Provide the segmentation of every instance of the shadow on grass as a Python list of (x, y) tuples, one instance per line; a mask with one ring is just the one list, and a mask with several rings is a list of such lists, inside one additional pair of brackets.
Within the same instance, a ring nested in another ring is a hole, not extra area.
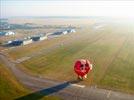
[(22, 97), (15, 99), (18, 100), (38, 100), (44, 97), (45, 96), (47, 96), (51, 94), (59, 91), (67, 87), (71, 84), (77, 83), (81, 81), (77, 80), (74, 80), (76, 81), (70, 81), (54, 86), (49, 88), (43, 89), (39, 91), (26, 95)]

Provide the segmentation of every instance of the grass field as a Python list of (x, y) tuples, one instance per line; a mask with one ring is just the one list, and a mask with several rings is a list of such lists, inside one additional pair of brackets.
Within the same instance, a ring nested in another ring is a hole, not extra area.
[[(23, 100), (31, 100), (29, 99), (35, 100), (35, 98), (42, 98), (39, 100), (62, 100), (57, 96), (46, 96), (42, 94), (38, 93), (33, 93), (32, 95), (28, 96), (27, 95), (33, 92), (31, 91), (22, 85), (15, 77), (10, 71), (4, 64), (0, 59), (0, 100), (13, 100), (18, 98), (22, 98), (23, 97)], [(22, 99), (18, 99), (21, 100), (22, 100)]]
[(0, 61), (0, 99), (3, 100), (11, 100), (16, 98), (27, 94), (28, 92), (29, 91), (25, 89), (18, 81), (18, 79), (17, 81), (13, 74), (8, 70), (10, 69), (7, 69), (5, 65)]
[[(9, 55), (16, 59), (39, 52), (43, 52), (41, 54), (37, 55), (30, 59), (22, 63), (22, 68), (26, 71), (30, 73), (57, 80), (72, 80), (76, 79), (76, 75), (74, 74), (73, 69), (74, 62), (76, 59), (83, 58), (90, 59), (93, 63), (93, 71), (88, 75), (88, 79), (87, 79), (80, 84), (93, 85), (95, 85), (99, 87), (108, 89), (117, 90), (129, 93), (134, 93), (134, 61), (133, 63), (134, 55), (134, 32), (133, 25), (128, 23), (122, 24), (109, 23), (109, 24), (105, 26), (100, 29), (95, 30), (90, 27), (87, 26), (73, 34), (68, 35), (59, 37), (54, 39), (45, 41), (41, 43), (34, 44), (30, 46), (21, 47), (15, 50), (10, 50)], [(57, 46), (55, 48), (55, 45), (59, 45)]]

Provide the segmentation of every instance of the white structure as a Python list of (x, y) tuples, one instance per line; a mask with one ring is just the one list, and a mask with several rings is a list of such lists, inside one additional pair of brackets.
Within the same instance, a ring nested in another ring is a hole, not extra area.
[(24, 39), (22, 43), (22, 45), (26, 45), (32, 43), (32, 39)]
[(7, 41), (8, 44), (12, 43), (12, 41)]
[(47, 38), (46, 34), (45, 36), (40, 36), (40, 40), (39, 38), (40, 42), (42, 40), (48, 39)]
[(15, 35), (15, 33), (11, 31), (5, 33), (6, 37), (8, 35)]
[(70, 32), (74, 32), (73, 33), (77, 31), (75, 29), (71, 29)]
[(15, 33), (11, 31), (7, 32), (0, 32), (0, 35), (3, 36), (14, 35)]
[(67, 32), (70, 33), (75, 33), (77, 31), (74, 29), (68, 29)]
[(62, 32), (64, 35), (68, 33), (68, 31), (64, 31)]

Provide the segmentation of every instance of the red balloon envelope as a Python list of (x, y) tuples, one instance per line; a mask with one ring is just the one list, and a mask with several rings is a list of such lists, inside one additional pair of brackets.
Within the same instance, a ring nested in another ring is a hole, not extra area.
[(92, 65), (90, 61), (83, 59), (78, 60), (76, 61), (74, 66), (74, 70), (78, 76), (84, 77), (88, 72), (92, 70)]

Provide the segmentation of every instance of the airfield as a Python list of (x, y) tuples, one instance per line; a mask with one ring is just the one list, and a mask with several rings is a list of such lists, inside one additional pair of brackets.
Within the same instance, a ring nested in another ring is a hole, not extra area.
[[(69, 26), (75, 27), (76, 32), (74, 33), (49, 38), (45, 40), (23, 46), (9, 47), (1, 47), (1, 58), (3, 62), (5, 62), (8, 67), (13, 73), (20, 82), (25, 86), (33, 90), (40, 91), (45, 88), (57, 86), (59, 84), (61, 84), (57, 91), (54, 91), (54, 95), (56, 95), (64, 99), (68, 97), (72, 100), (77, 100), (75, 99), (82, 100), (92, 100), (90, 99), (99, 100), (106, 100), (110, 99), (111, 100), (115, 99), (126, 100), (133, 100), (134, 98), (133, 93), (134, 95), (134, 61), (133, 63), (134, 55), (134, 25), (132, 22), (122, 21), (115, 19), (107, 19), (91, 18), (93, 19), (88, 18), (68, 19), (61, 18), (35, 19), (9, 19), (9, 22), (13, 24), (17, 24), (32, 23), (40, 25), (49, 25), (53, 26), (57, 25), (66, 27)], [(74, 62), (79, 58), (90, 59), (93, 64), (93, 70), (88, 74), (88, 78), (83, 81), (78, 82), (72, 86), (69, 85), (70, 88), (66, 90), (66, 86), (68, 86), (68, 82), (76, 81), (77, 76), (73, 70)], [(26, 36), (35, 34), (39, 32), (53, 32), (61, 29), (53, 28), (46, 29), (39, 29), (23, 30), (19, 29), (13, 30), (19, 34), (12, 37), (2, 37), (0, 41), (5, 41), (15, 38), (21, 38)], [(70, 92), (74, 93), (73, 96), (69, 95)], [(30, 32), (24, 35), (23, 31), (27, 33), (28, 30)], [(50, 95), (53, 95), (53, 91)], [(52, 90), (47, 89), (51, 92)]]

